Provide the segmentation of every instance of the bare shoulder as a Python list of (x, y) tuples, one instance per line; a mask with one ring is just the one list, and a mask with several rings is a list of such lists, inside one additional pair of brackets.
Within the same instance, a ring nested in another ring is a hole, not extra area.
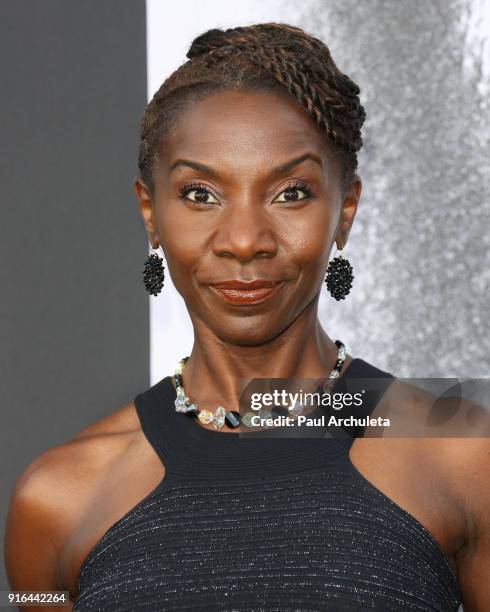
[[(430, 521), (432, 516), (437, 517), (434, 523), (446, 521), (445, 532), (451, 531), (453, 542), (460, 541), (464, 522), (464, 510), (460, 503), (461, 493), (458, 489), (456, 475), (465, 472), (465, 461), (462, 455), (464, 443), (460, 450), (455, 450), (459, 440), (441, 435), (448, 427), (443, 417), (453, 411), (447, 400), (439, 401), (435, 395), (415, 385), (395, 378), (388, 386), (371, 416), (384, 421), (382, 427), (376, 422), (366, 427), (363, 437), (355, 441), (350, 454), (373, 482), (386, 490), (412, 513)], [(447, 550), (454, 550), (455, 546), (448, 544)], [(459, 415), (452, 414), (452, 418), (459, 419)], [(455, 466), (459, 454), (459, 466)]]
[[(481, 437), (472, 436), (468, 437), (441, 438), (430, 441), (434, 456), (444, 477), (444, 480), (464, 512), (467, 525), (467, 553), (471, 554), (477, 546), (479, 538), (485, 534), (490, 541), (490, 437)], [(490, 548), (489, 553), (487, 571), (490, 571)]]
[(98, 480), (107, 472), (107, 468), (134, 443), (141, 430), (133, 402), (131, 402), (85, 427), (68, 441), (50, 448), (40, 454), (28, 464), (16, 479), (10, 496), (5, 536), (5, 556), (7, 573), (11, 587), (18, 590), (62, 589), (58, 564), (59, 555), (67, 539), (88, 505)]
[(135, 407), (134, 402), (128, 402), (109, 414), (91, 423), (86, 426), (71, 439), (92, 438), (97, 435), (118, 434), (140, 430), (140, 424)]
[[(490, 408), (459, 396), (457, 392), (447, 396), (435, 394), (408, 383), (395, 380), (386, 393), (387, 399), (387, 411), (397, 421), (393, 423), (395, 436), (423, 440), (417, 446), (419, 451), (426, 450), (424, 459), (437, 466), (439, 472), (456, 498), (471, 500), (471, 479), (490, 478)], [(394, 433), (387, 433), (388, 437)]]
[[(379, 407), (379, 414), (390, 416), (391, 426), (382, 433), (382, 438), (404, 439), (406, 448), (414, 448), (430, 466), (437, 467), (437, 472), (456, 498), (469, 501), (471, 497), (470, 479), (490, 478), (490, 409), (467, 399), (450, 396), (439, 396), (415, 385), (395, 379), (388, 388)], [(370, 433), (376, 438), (373, 428)]]
[(18, 499), (35, 497), (42, 493), (44, 498), (49, 491), (51, 499), (64, 495), (63, 485), (69, 487), (71, 483), (79, 485), (85, 474), (89, 474), (92, 467), (100, 468), (102, 463), (113, 458), (118, 452), (123, 451), (132, 438), (132, 434), (139, 432), (141, 429), (133, 401), (122, 406), (111, 413), (87, 425), (70, 439), (65, 442), (47, 449), (30, 462), (16, 479), (12, 493), (12, 498)]
[(404, 449), (405, 458), (409, 457), (412, 470), (415, 465), (419, 469), (415, 479), (421, 481), (428, 474), (433, 474), (433, 494), (444, 500), (442, 521), (448, 516), (446, 532), (454, 525), (459, 525), (457, 531), (461, 533), (461, 544), (454, 555), (458, 570), (458, 578), (463, 594), (464, 611), (486, 609), (490, 600), (490, 584), (487, 578), (490, 573), (490, 410), (488, 406), (458, 396), (458, 391), (448, 396), (438, 396), (397, 380), (387, 395), (386, 410), (400, 419), (401, 427), (398, 434), (406, 439), (395, 437), (382, 441), (389, 446)]
[(488, 580), (490, 573), (490, 437), (467, 437), (465, 438), (448, 438), (431, 441), (437, 458), (441, 473), (455, 503), (464, 517), (465, 531), (464, 543), (456, 557), (458, 568), (458, 579), (463, 593), (463, 605), (465, 612), (487, 609), (490, 601), (490, 584)]

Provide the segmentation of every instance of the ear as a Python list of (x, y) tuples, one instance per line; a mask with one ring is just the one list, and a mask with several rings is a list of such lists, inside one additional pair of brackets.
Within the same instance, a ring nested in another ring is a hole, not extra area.
[(336, 237), (337, 248), (340, 250), (344, 248), (351, 228), (354, 220), (361, 194), (362, 188), (362, 182), (357, 173), (349, 186), (343, 197), (339, 227)]
[(153, 214), (152, 196), (150, 190), (144, 181), (140, 177), (136, 177), (134, 181), (133, 186), (139, 205), (142, 217), (146, 230), (149, 242), (151, 243), (152, 248), (157, 249), (160, 243), (160, 241), (157, 230), (154, 223)]

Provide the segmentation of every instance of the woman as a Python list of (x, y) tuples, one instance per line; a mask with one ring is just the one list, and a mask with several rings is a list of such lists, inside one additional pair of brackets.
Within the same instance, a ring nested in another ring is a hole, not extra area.
[[(178, 364), (175, 376), (168, 375), (119, 410), (82, 430), (75, 438), (41, 455), (19, 478), (12, 496), (6, 545), (7, 568), (13, 589), (69, 589), (76, 610), (456, 610), (463, 599), (466, 612), (490, 607), (490, 527), (486, 510), (490, 505), (488, 440), (359, 438), (362, 429), (343, 428), (344, 435), (273, 435), (284, 428), (252, 430), (239, 402), (243, 379), (315, 380), (331, 392), (348, 389), (355, 379), (379, 380), (362, 409), (366, 415), (382, 414), (388, 398), (402, 383), (362, 359), (346, 354), (341, 341), (333, 342), (318, 321), (317, 308), (323, 282), (336, 299), (346, 298), (353, 280), (347, 260), (327, 266), (330, 250), (345, 247), (361, 195), (361, 181), (356, 172), (365, 112), (358, 98), (359, 88), (336, 67), (325, 44), (296, 28), (279, 23), (210, 31), (193, 40), (186, 62), (163, 83), (149, 104), (142, 122), (138, 177), (134, 185), (150, 244), (163, 250), (173, 282), (185, 300), (196, 338), (189, 359)], [(149, 292), (157, 296), (164, 283), (164, 270), (157, 254), (147, 260), (143, 279)], [(412, 389), (407, 410), (421, 398)]]

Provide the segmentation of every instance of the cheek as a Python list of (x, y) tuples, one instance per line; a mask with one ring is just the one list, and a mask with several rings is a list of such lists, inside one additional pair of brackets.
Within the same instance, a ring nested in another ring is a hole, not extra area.
[(195, 221), (190, 225), (189, 220), (189, 215), (179, 214), (179, 207), (172, 203), (166, 203), (157, 207), (156, 221), (169, 269), (176, 286), (179, 278), (188, 279), (205, 249), (206, 237), (206, 232), (196, 225)]
[(323, 203), (317, 206), (307, 207), (297, 211), (290, 211), (287, 223), (281, 224), (281, 240), (285, 251), (299, 264), (303, 267), (315, 269), (326, 263), (334, 229), (333, 216), (327, 205)]

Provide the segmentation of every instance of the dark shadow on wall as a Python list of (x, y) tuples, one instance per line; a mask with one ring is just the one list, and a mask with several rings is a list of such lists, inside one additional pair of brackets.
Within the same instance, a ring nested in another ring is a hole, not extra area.
[[(149, 332), (148, 301), (141, 275), (148, 246), (131, 184), (137, 170), (138, 124), (147, 100), (145, 2), (131, 2), (86, 0), (82, 2), (11, 0), (2, 4), (0, 34), (2, 144), (0, 234), (1, 255), (0, 278), (0, 379), (2, 415), (0, 446), (2, 470), (0, 508), (2, 536), (10, 491), (17, 474), (39, 453), (66, 440), (84, 426), (124, 404), (149, 385)], [(1, 555), (0, 589), (8, 588)]]

